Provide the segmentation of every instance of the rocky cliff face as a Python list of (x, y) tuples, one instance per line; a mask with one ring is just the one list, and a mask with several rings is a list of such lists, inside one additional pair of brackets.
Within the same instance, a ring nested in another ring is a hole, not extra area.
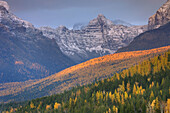
[(148, 27), (149, 30), (158, 28), (163, 25), (168, 24), (166, 23), (170, 22), (170, 0), (168, 0), (163, 6), (159, 8), (159, 10), (155, 13), (157, 14), (155, 14), (149, 18)]
[(98, 17), (89, 22), (89, 24), (82, 29), (80, 30), (70, 30), (63, 26), (61, 26), (57, 29), (53, 29), (48, 27), (41, 27), (40, 29), (43, 33), (43, 35), (52, 39), (54, 38), (58, 44), (62, 52), (68, 56), (72, 59), (77, 62), (81, 62), (92, 58), (102, 56), (108, 54), (114, 53), (117, 49), (123, 47), (127, 45), (132, 41), (134, 37), (147, 30), (147, 26), (135, 26), (129, 27), (121, 25), (114, 25), (112, 21), (109, 20), (104, 16), (100, 14)]
[(156, 14), (150, 17), (149, 20), (148, 28), (149, 30), (134, 38), (134, 39), (128, 46), (118, 49), (117, 53), (122, 52), (130, 51), (145, 50), (150, 49), (157, 48), (170, 45), (170, 12), (170, 0), (168, 0), (156, 13)]
[(134, 39), (128, 46), (118, 49), (117, 53), (122, 52), (133, 51), (142, 50), (146, 50), (150, 49), (157, 48), (165, 46), (169, 46), (170, 44), (170, 22), (162, 26), (157, 29), (152, 30), (145, 32), (138, 36), (134, 38)]
[[(73, 30), (81, 30), (85, 28), (88, 24), (88, 22), (79, 22), (81, 23), (77, 23), (73, 25)], [(118, 19), (117, 19), (112, 21), (114, 25), (120, 25), (129, 26), (127, 27), (135, 26), (125, 21)]]
[(25, 81), (26, 80), (42, 78), (48, 76), (72, 65), (73, 65), (73, 61), (72, 61), (66, 56), (62, 53), (57, 44), (55, 40), (52, 40), (44, 36), (43, 35), (41, 31), (35, 28), (32, 24), (17, 17), (9, 11), (9, 7), (7, 3), (3, 1), (0, 1), (0, 83), (7, 82)]

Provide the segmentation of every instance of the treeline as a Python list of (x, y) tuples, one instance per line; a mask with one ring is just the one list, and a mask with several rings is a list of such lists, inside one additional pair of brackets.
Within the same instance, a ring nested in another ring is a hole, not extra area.
[(64, 70), (60, 72), (45, 78), (33, 81), (33, 80), (26, 81), (24, 82), (10, 83), (2, 84), (0, 90), (0, 101), (8, 102), (13, 101), (19, 101), (30, 100), (41, 97), (58, 93), (64, 92), (65, 90), (69, 90), (77, 85), (83, 86), (84, 85), (90, 84), (98, 80), (107, 79), (105, 78), (112, 77), (115, 73), (116, 72), (120, 72), (125, 69), (127, 69), (134, 65), (138, 64), (138, 63), (148, 59), (148, 58), (152, 58), (157, 55), (163, 53), (169, 49), (170, 49), (170, 46), (165, 46), (167, 47), (163, 47), (149, 50), (139, 51), (121, 53), (117, 53), (89, 60), (89, 61), (71, 67)]
[(38, 112), (45, 113), (170, 113), (170, 50), (168, 52), (150, 59), (123, 71), (119, 73), (116, 73), (113, 77), (99, 81), (89, 85), (83, 86), (82, 87), (78, 86), (69, 91), (65, 91), (64, 93), (50, 96), (36, 99), (28, 102), (23, 106), (19, 106), (15, 108), (12, 107), (12, 105), (4, 112), (31, 113), (40, 113)]

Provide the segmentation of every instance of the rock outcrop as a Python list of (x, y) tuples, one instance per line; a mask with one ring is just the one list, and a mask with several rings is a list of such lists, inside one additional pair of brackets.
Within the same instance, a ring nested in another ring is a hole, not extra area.
[(157, 14), (155, 14), (149, 18), (148, 27), (149, 31), (150, 30), (158, 28), (163, 25), (168, 24), (166, 23), (170, 22), (170, 0), (168, 0), (163, 6), (159, 8), (159, 10), (155, 13)]
[(149, 20), (148, 28), (149, 30), (134, 38), (134, 39), (128, 46), (118, 49), (117, 53), (121, 52), (132, 51), (142, 50), (146, 50), (150, 49), (157, 48), (170, 45), (170, 12), (170, 0), (168, 0), (156, 13), (156, 14), (150, 17)]
[(118, 49), (117, 53), (122, 52), (132, 51), (145, 50), (156, 48), (162, 47), (165, 46), (169, 46), (170, 44), (170, 22), (156, 29), (151, 30), (141, 34), (141, 35), (138, 36), (134, 38), (134, 39), (128, 46)]
[(147, 26), (131, 26), (131, 27), (120, 25), (115, 25), (111, 20), (107, 19), (104, 15), (100, 14), (98, 17), (90, 21), (89, 24), (82, 29), (80, 30), (70, 30), (65, 27), (62, 26), (56, 29), (54, 29), (47, 27), (42, 27), (39, 29), (43, 32), (44, 36), (48, 37), (51, 39), (55, 39), (59, 46), (62, 52), (69, 57), (78, 63), (86, 60), (105, 55), (114, 53), (117, 49), (128, 45), (133, 39), (136, 36), (142, 33), (147, 30)]
[(7, 3), (3, 1), (0, 1), (0, 83), (9, 82), (16, 82), (28, 80), (32, 79), (36, 79), (43, 78), (57, 72), (70, 66), (74, 64), (74, 62), (65, 55), (62, 53), (55, 40), (50, 39), (44, 36), (41, 31), (35, 28), (32, 24), (17, 17), (9, 11), (9, 7)]

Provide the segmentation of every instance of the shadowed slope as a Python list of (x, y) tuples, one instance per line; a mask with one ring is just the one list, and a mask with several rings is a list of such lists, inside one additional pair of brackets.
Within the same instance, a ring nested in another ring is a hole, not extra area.
[(157, 29), (151, 30), (144, 33), (143, 33), (135, 38), (134, 39), (127, 47), (125, 47), (118, 49), (117, 53), (129, 51), (131, 51), (144, 50), (156, 48), (170, 45), (170, 21), (169, 23)]
[(30, 81), (15, 83), (1, 84), (0, 87), (0, 95), (2, 99), (2, 100), (7, 101), (11, 100), (14, 101), (26, 100), (34, 98), (40, 97), (57, 93), (62, 92), (71, 88), (77, 85), (83, 85), (88, 84), (100, 79), (109, 77), (113, 75), (113, 74), (122, 70), (130, 67), (148, 58), (150, 58), (158, 54), (160, 54), (170, 49), (170, 46), (166, 46), (168, 47), (164, 47), (150, 50), (140, 51), (129, 52), (117, 53), (110, 55), (108, 55), (90, 60), (88, 61), (77, 65), (66, 69), (58, 73), (42, 79), (34, 81)]

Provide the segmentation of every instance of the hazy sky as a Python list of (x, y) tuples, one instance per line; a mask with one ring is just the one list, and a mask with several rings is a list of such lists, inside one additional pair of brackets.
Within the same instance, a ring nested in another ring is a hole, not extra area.
[(112, 20), (117, 19), (125, 20), (126, 21), (131, 23), (132, 24), (138, 25), (147, 24), (148, 18), (156, 12), (162, 4), (166, 2), (168, 0), (4, 0), (8, 2), (13, 13), (19, 17), (30, 22), (37, 27), (44, 26), (49, 26), (55, 28), (60, 25), (64, 25), (68, 27), (72, 27), (73, 24), (81, 22), (87, 22), (97, 17), (98, 14), (102, 14), (106, 16), (107, 18)]

